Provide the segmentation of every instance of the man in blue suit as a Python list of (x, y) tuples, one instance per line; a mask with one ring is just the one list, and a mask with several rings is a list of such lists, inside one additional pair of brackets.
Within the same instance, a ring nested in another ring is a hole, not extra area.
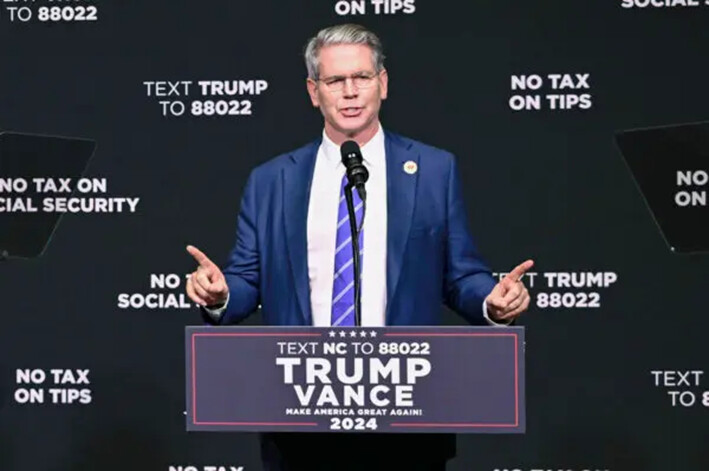
[[(534, 263), (530, 260), (520, 264), (497, 284), (477, 252), (469, 232), (455, 160), (450, 153), (383, 130), (378, 117), (381, 103), (387, 97), (388, 81), (381, 44), (376, 35), (360, 26), (348, 24), (323, 29), (306, 46), (307, 88), (313, 105), (324, 115), (323, 137), (302, 148), (283, 154), (253, 170), (244, 191), (238, 220), (236, 244), (223, 271), (193, 245), (186, 248), (199, 265), (187, 282), (187, 294), (203, 308), (206, 318), (217, 325), (238, 322), (260, 307), (265, 324), (273, 325), (349, 326), (354, 324), (353, 259), (343, 188), (345, 169), (340, 160), (339, 145), (350, 139), (358, 143), (371, 177), (367, 184), (366, 218), (363, 205), (357, 205), (357, 224), (361, 226), (362, 325), (439, 325), (442, 302), (474, 324), (509, 324), (528, 308), (530, 297), (520, 278)], [(347, 434), (263, 434), (262, 455), (266, 469), (280, 470), (403, 469), (441, 470), (455, 451), (455, 436), (432, 434), (395, 435)]]

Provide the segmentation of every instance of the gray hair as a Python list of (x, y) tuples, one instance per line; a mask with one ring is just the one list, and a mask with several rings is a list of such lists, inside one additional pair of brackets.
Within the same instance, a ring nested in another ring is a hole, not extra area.
[(327, 46), (341, 44), (360, 44), (368, 46), (371, 49), (375, 70), (378, 73), (382, 71), (384, 67), (384, 58), (383, 49), (379, 38), (372, 32), (360, 25), (354, 24), (343, 24), (326, 28), (319, 31), (316, 36), (310, 39), (307, 44), (304, 52), (304, 56), (309, 78), (316, 80), (319, 75), (319, 54), (321, 49)]

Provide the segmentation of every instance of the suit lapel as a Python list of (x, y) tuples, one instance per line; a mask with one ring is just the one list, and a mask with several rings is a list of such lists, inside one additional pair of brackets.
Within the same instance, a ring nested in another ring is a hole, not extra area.
[(411, 174), (404, 171), (404, 163), (411, 161), (419, 165), (419, 155), (410, 149), (411, 144), (403, 142), (400, 138), (387, 132), (385, 145), (386, 153), (387, 177), (387, 301), (387, 324), (388, 324), (391, 302), (395, 293), (402, 267), (404, 253), (413, 217), (415, 202), (415, 195), (419, 172)]
[(311, 304), (309, 294), (309, 282), (307, 261), (307, 216), (309, 203), (310, 191), (316, 158), (320, 140), (317, 140), (301, 151), (290, 155), (292, 164), (283, 168), (283, 203), (286, 241), (288, 256), (295, 285), (295, 291), (303, 318), (303, 325), (312, 325)]

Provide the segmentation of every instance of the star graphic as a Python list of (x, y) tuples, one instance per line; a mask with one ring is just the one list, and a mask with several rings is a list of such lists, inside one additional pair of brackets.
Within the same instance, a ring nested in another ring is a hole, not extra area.
[(367, 332), (363, 331), (360, 332), (360, 337), (364, 338), (367, 337)]
[(340, 331), (339, 334), (340, 337), (344, 337), (346, 336), (346, 332), (344, 331)]
[(353, 338), (357, 336), (357, 332), (354, 330), (353, 329), (350, 333), (350, 337), (354, 337)]
[(334, 331), (330, 331), (328, 334), (330, 338), (331, 337), (332, 338), (336, 336), (336, 333)]
[(371, 331), (370, 333), (370, 337), (376, 337), (376, 333), (375, 331)]

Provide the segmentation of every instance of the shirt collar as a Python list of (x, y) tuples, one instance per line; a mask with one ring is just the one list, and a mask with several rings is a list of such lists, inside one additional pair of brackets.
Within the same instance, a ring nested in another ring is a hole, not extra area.
[[(378, 164), (376, 157), (380, 148), (383, 152), (384, 146), (384, 132), (380, 123), (378, 129), (372, 138), (364, 145), (360, 149), (363, 157), (363, 161), (368, 168)], [(340, 147), (329, 138), (323, 129), (322, 147), (325, 159), (332, 166), (342, 165), (341, 162)]]

